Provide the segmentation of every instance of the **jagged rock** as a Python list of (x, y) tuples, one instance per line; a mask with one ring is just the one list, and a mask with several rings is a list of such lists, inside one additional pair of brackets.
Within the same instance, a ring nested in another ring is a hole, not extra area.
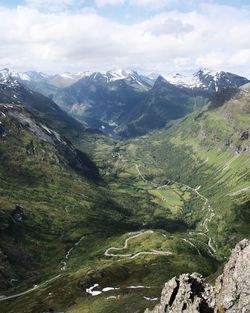
[(216, 282), (214, 287), (206, 283), (200, 274), (195, 273), (191, 274), (183, 274), (178, 277), (175, 277), (165, 284), (165, 286), (162, 291), (160, 304), (157, 305), (152, 311), (146, 310), (145, 313), (231, 313), (249, 313), (250, 307), (250, 240), (243, 239), (239, 244), (237, 244), (225, 266), (223, 274), (217, 278)]
[(216, 294), (217, 308), (223, 308), (225, 312), (232, 313), (240, 312), (244, 313), (248, 313), (250, 309), (250, 241), (246, 239), (237, 244), (230, 257), (229, 260), (225, 266), (223, 274), (217, 279), (215, 284)]
[[(183, 274), (178, 277), (179, 278), (175, 277), (165, 284), (161, 297), (161, 302), (151, 313), (175, 313), (179, 312), (192, 313), (204, 312), (211, 313), (213, 312), (213, 308), (215, 304), (213, 297), (214, 291), (212, 287), (204, 283), (202, 276), (196, 273), (190, 274)], [(145, 312), (149, 313), (150, 311)]]

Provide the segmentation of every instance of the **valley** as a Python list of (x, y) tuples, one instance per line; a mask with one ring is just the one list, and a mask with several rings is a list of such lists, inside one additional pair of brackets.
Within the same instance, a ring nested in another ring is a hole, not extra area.
[[(164, 118), (164, 125), (155, 127), (147, 123), (146, 115), (133, 121), (124, 119), (118, 126), (133, 124), (137, 129), (133, 134), (120, 132), (118, 137), (111, 137), (82, 123), (67, 115), (56, 103), (31, 93), (16, 85), (0, 91), (0, 130), (0, 208), (0, 266), (0, 311), (6, 313), (29, 313), (46, 312), (50, 309), (66, 313), (119, 313), (144, 312), (145, 308), (153, 308), (165, 281), (177, 275), (188, 272), (199, 272), (211, 281), (237, 241), (249, 236), (249, 136), (249, 115), (250, 111), (249, 84), (240, 89), (228, 100), (219, 104), (208, 101), (207, 92), (199, 106), (180, 115), (175, 114), (169, 119)], [(155, 87), (159, 94), (163, 87), (163, 94), (173, 97), (171, 108), (175, 107), (173, 103), (186, 103), (188, 91), (184, 90), (185, 97), (178, 98), (180, 90), (160, 78)], [(157, 105), (150, 104), (147, 110), (140, 105), (130, 112), (148, 112), (149, 117), (171, 116), (169, 109), (151, 114), (160, 103), (157, 99)], [(20, 223), (13, 222), (14, 203), (19, 203), (24, 207)], [(148, 84), (145, 92), (153, 96), (155, 92)], [(225, 98), (223, 88), (217, 92), (221, 100)], [(139, 130), (142, 121), (145, 117), (143, 132)], [(13, 94), (18, 95), (19, 100), (13, 101)], [(105, 122), (115, 121), (113, 116)], [(98, 114), (105, 109), (106, 103)], [(105, 100), (111, 95), (105, 94)]]

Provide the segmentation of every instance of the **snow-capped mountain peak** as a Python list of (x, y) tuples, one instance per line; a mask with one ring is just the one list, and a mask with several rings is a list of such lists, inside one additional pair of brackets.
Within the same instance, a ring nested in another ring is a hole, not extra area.
[(18, 85), (18, 83), (15, 77), (15, 76), (11, 75), (14, 74), (7, 68), (3, 68), (5, 69), (0, 70), (0, 84), (9, 86), (10, 87), (14, 87)]
[(107, 83), (113, 82), (121, 80), (125, 80), (128, 84), (132, 85), (136, 88), (143, 89), (147, 90), (146, 89), (150, 88), (153, 84), (151, 80), (147, 77), (139, 74), (134, 70), (117, 69), (115, 70), (111, 70), (107, 72), (103, 75), (107, 78)]
[(116, 70), (111, 70), (105, 73), (107, 77), (109, 82), (113, 81), (126, 79), (130, 78), (134, 78), (135, 80), (135, 77), (139, 76), (137, 72), (132, 70), (118, 69), (114, 69)]
[(73, 73), (67, 72), (60, 74), (59, 74), (55, 76), (59, 76), (63, 78), (75, 80), (77, 79), (81, 79), (81, 78), (90, 76), (92, 73), (93, 72), (85, 71), (87, 72), (83, 72)]
[[(37, 71), (18, 72), (9, 70), (8, 68), (0, 70), (0, 84), (16, 85), (19, 83), (29, 88), (34, 88), (34, 84), (39, 87), (47, 86), (48, 90), (53, 93), (53, 88), (63, 88), (68, 87), (80, 80), (85, 78), (100, 82), (104, 84), (112, 84), (121, 81), (140, 91), (144, 90), (149, 90), (154, 84), (159, 74), (155, 73), (152, 73), (148, 75), (142, 75), (133, 70), (121, 69), (121, 68), (108, 71), (106, 73), (100, 72), (91, 72), (87, 71), (74, 73), (66, 72), (59, 74), (47, 74)], [(194, 73), (190, 72), (181, 73), (179, 72), (168, 72), (164, 74), (160, 74), (170, 83), (181, 88), (186, 88), (199, 89), (205, 91), (212, 92), (217, 91), (226, 86), (238, 87), (249, 82), (247, 78), (231, 73), (222, 71), (216, 71), (206, 68), (202, 68)], [(41, 91), (38, 87), (35, 91)]]
[(182, 74), (178, 73), (167, 73), (163, 75), (166, 80), (172, 84), (180, 87), (201, 89), (209, 91), (217, 91), (222, 88), (226, 86), (238, 87), (248, 82), (249, 81), (245, 78), (232, 73), (221, 71), (217, 71), (206, 68), (200, 68), (197, 72), (193, 73), (186, 73)]
[(190, 88), (197, 87), (198, 83), (199, 82), (195, 79), (194, 75), (175, 73), (168, 73), (163, 75), (163, 77), (169, 82), (174, 85)]
[(0, 70), (0, 78), (1, 80), (6, 79), (9, 77), (11, 72), (10, 71), (8, 68), (3, 68), (5, 69)]
[(117, 69), (115, 70), (111, 70), (106, 73), (106, 75), (109, 79), (109, 81), (114, 81), (118, 80), (125, 79), (128, 77), (128, 73), (125, 70), (121, 69)]

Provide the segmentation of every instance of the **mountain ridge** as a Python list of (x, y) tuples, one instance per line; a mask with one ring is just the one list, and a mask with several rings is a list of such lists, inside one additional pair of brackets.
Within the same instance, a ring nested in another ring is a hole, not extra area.
[[(6, 68), (4, 70), (8, 71), (10, 75), (20, 81), (40, 81), (44, 80), (56, 87), (66, 87), (74, 83), (82, 78), (90, 76), (95, 73), (99, 73), (105, 77), (109, 81), (132, 79), (139, 81), (139, 83), (146, 82), (152, 86), (157, 78), (162, 75), (166, 80), (175, 85), (190, 88), (204, 88), (208, 89), (212, 87), (216, 92), (218, 87), (215, 83), (221, 80), (224, 75), (224, 80), (242, 79), (241, 85), (247, 83), (248, 79), (241, 75), (222, 70), (217, 71), (206, 68), (197, 69), (196, 71), (183, 73), (179, 72), (167, 72), (144, 74), (139, 73), (135, 70), (121, 69), (114, 69), (106, 71), (85, 71), (73, 73), (69, 72), (65, 72), (60, 74), (47, 74), (37, 71), (32, 71), (20, 72), (12, 71)], [(214, 81), (213, 87), (208, 84), (207, 80)], [(67, 79), (65, 83), (60, 84), (60, 79), (63, 80), (63, 78)], [(236, 86), (239, 87), (239, 82)]]
[[(249, 81), (248, 79), (228, 72), (214, 72), (206, 69), (200, 70), (189, 77), (187, 82), (181, 80), (181, 74), (175, 75), (174, 79), (160, 75), (156, 78), (139, 74), (135, 71), (126, 71), (122, 69), (107, 71), (106, 73), (96, 72), (81, 72), (73, 75), (69, 73), (58, 75), (46, 76), (45, 74), (32, 72), (31, 78), (27, 79), (28, 72), (21, 75), (11, 73), (6, 69), (2, 71), (4, 79), (12, 79), (15, 84), (19, 83), (25, 86), (34, 92), (38, 91), (53, 100), (65, 111), (79, 121), (91, 128), (95, 128), (109, 135), (117, 137), (132, 137), (145, 134), (154, 129), (158, 129), (175, 120), (184, 116), (189, 113), (206, 104), (206, 103), (213, 94), (225, 88), (238, 88)], [(63, 83), (64, 79), (72, 81), (69, 83)]]

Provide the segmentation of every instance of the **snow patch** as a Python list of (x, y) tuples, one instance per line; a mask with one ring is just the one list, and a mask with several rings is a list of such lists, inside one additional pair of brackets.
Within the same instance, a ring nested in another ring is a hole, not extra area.
[(94, 290), (99, 287), (100, 287), (98, 283), (97, 283), (92, 286), (86, 289), (86, 291), (87, 293), (93, 295), (91, 296), (96, 296), (102, 294), (103, 292), (107, 292), (115, 290), (119, 290), (121, 288), (110, 287), (106, 287), (101, 290)]
[(93, 290), (95, 289), (100, 286), (98, 285), (100, 284), (95, 284), (89, 288), (86, 289), (86, 291), (87, 293), (93, 295), (91, 296), (96, 296), (101, 294), (103, 292), (101, 291)]
[(158, 300), (157, 296), (156, 298), (152, 298), (146, 297), (144, 296), (143, 298), (148, 301), (157, 301)]
[(102, 289), (102, 292), (107, 292), (113, 290), (118, 290), (121, 288), (108, 287), (106, 287)]
[(133, 286), (128, 286), (127, 289), (149, 289), (152, 287), (140, 285), (135, 286), (131, 285)]

